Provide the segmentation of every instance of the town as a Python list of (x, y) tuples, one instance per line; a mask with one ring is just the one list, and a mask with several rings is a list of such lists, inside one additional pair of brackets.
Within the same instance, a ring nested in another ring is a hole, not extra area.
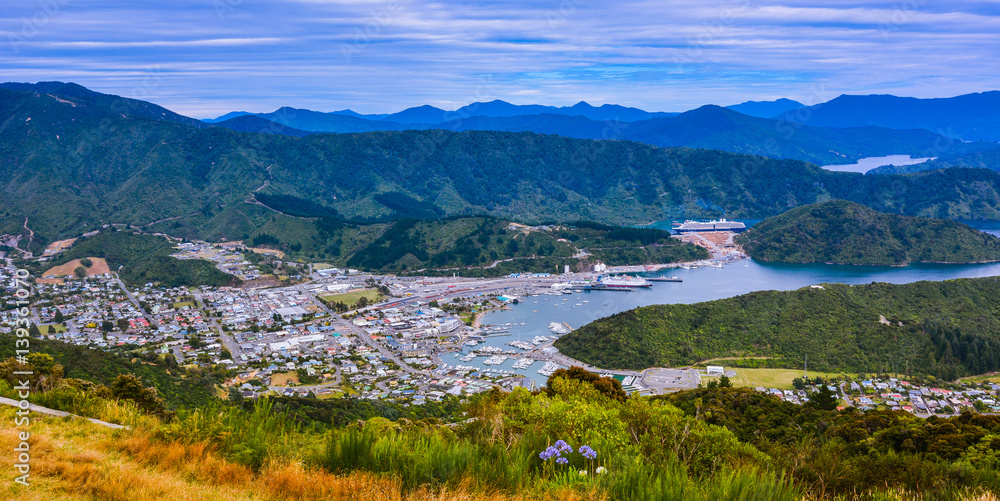
[[(266, 266), (257, 255), (236, 245), (182, 242), (173, 258), (210, 260), (221, 270), (251, 281), (253, 287), (158, 287), (150, 283), (129, 289), (100, 259), (86, 276), (52, 273), (37, 280), (32, 315), (40, 336), (101, 350), (129, 350), (170, 356), (176, 364), (225, 370), (228, 395), (238, 398), (256, 398), (267, 393), (299, 397), (393, 399), (416, 405), (450, 396), (462, 397), (495, 388), (539, 388), (556, 369), (575, 366), (618, 379), (627, 391), (647, 395), (714, 385), (720, 376), (736, 379), (741, 369), (717, 367), (651, 368), (641, 371), (619, 371), (592, 367), (561, 354), (551, 343), (573, 327), (553, 322), (549, 334), (487, 346), (485, 341), (494, 337), (513, 338), (508, 333), (519, 326), (481, 324), (482, 314), (531, 297), (554, 296), (554, 300), (585, 287), (595, 287), (597, 273), (647, 271), (644, 267), (596, 268), (595, 273), (519, 274), (491, 279), (379, 276), (348, 269), (308, 266), (284, 284), (262, 278), (262, 267), (282, 264), (278, 254)], [(1000, 412), (997, 396), (1000, 386), (991, 382), (918, 384), (888, 376), (867, 378), (862, 375), (810, 380), (797, 378), (793, 387), (752, 386), (757, 390), (796, 404), (805, 403), (821, 383), (838, 395), (841, 407), (899, 409), (920, 416), (957, 414), (965, 410)], [(11, 309), (0, 314), (0, 325), (10, 331), (16, 319)], [(702, 265), (733, 259), (732, 249), (712, 249), (718, 260)], [(514, 360), (513, 371), (494, 367), (509, 359)], [(8, 263), (2, 273), (13, 274), (14, 268)]]

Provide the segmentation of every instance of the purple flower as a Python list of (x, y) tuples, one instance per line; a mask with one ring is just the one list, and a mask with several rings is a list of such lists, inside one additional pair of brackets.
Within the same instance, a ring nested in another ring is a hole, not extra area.
[(592, 448), (587, 445), (584, 445), (580, 447), (578, 452), (587, 458), (592, 459), (596, 459), (597, 453)]
[(561, 454), (559, 450), (554, 447), (550, 446), (539, 454), (540, 459), (547, 460), (553, 457), (557, 457)]
[(561, 464), (566, 464), (568, 463), (568, 459), (564, 457), (560, 457), (556, 459), (556, 463)]
[(568, 445), (569, 444), (562, 440), (558, 440), (554, 445), (560, 452), (571, 452), (573, 451), (572, 447)]

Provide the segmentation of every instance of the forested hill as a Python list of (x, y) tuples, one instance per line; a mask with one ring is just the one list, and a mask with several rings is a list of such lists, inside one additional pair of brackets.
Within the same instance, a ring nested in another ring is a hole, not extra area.
[(708, 217), (768, 217), (798, 205), (835, 198), (849, 199), (879, 209), (908, 214), (973, 219), (1000, 219), (1000, 173), (965, 168), (900, 176), (865, 176), (825, 171), (808, 163), (707, 150), (656, 147), (625, 141), (595, 141), (529, 133), (413, 131), (312, 135), (300, 138), (193, 126), (170, 118), (157, 119), (153, 108), (107, 104), (102, 100), (0, 88), (0, 233), (33, 233), (33, 251), (58, 238), (76, 236), (107, 223), (127, 223), (139, 226), (169, 219), (169, 225), (152, 227), (170, 234), (178, 224), (205, 238), (246, 239), (276, 217), (252, 195), (287, 196), (319, 204), (347, 219), (396, 220), (414, 211), (429, 215), (489, 215), (527, 222), (592, 220), (608, 223), (636, 223), (673, 218)]
[[(807, 355), (810, 369), (822, 371), (887, 372), (933, 375), (950, 381), (959, 376), (1000, 370), (1000, 279), (994, 277), (899, 285), (878, 283), (860, 285), (824, 284), (792, 291), (760, 291), (732, 298), (689, 305), (681, 304), (642, 307), (600, 319), (560, 338), (555, 344), (565, 355), (607, 369), (641, 369), (660, 366), (681, 366), (719, 357), (775, 357), (763, 360), (746, 360), (742, 362), (779, 367), (799, 368)], [(739, 360), (726, 360), (725, 365), (740, 365)]]
[(958, 222), (936, 218), (912, 217), (877, 212), (862, 205), (842, 200), (797, 207), (777, 216), (765, 219), (738, 236), (736, 240), (751, 257), (760, 261), (792, 263), (820, 263), (899, 266), (915, 262), (962, 263), (1000, 261), (1000, 239)]

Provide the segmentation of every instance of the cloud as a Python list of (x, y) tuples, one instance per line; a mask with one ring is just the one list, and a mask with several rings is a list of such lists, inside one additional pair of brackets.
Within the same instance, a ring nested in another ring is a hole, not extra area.
[(204, 117), (238, 108), (264, 112), (286, 105), (324, 110), (350, 108), (364, 112), (389, 112), (420, 104), (462, 104), (484, 98), (561, 105), (610, 102), (656, 110), (677, 111), (707, 103), (729, 104), (746, 100), (787, 97), (804, 100), (847, 93), (885, 92), (922, 97), (944, 96), (1000, 88), (1000, 14), (992, 2), (905, 0), (894, 2), (777, 0), (765, 3), (755, 0), (666, 1), (518, 0), (474, 2), (406, 0), (369, 1), (295, 0), (256, 3), (249, 0), (179, 0), (165, 4), (99, 0), (88, 3), (56, 0), (59, 9), (45, 11), (35, 2), (14, 2), (0, 16), (0, 45), (0, 70), (3, 80), (71, 80), (104, 92), (126, 93), (154, 67), (159, 71), (156, 88), (148, 89), (149, 99), (186, 114)]

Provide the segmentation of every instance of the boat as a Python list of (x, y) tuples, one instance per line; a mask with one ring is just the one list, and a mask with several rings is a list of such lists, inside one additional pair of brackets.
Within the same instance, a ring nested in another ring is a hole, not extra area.
[(523, 350), (531, 350), (536, 346), (531, 343), (524, 341), (519, 340), (515, 340), (508, 343), (510, 345)]
[(662, 276), (657, 277), (652, 277), (647, 280), (655, 282), (683, 282), (683, 279), (675, 275), (670, 277)]
[(523, 358), (517, 360), (513, 365), (513, 369), (527, 369), (536, 362), (534, 359), (528, 358)]
[(708, 232), (725, 231), (739, 233), (746, 230), (746, 225), (742, 222), (723, 219), (719, 220), (714, 220), (706, 222), (689, 220), (683, 223), (673, 228), (676, 233)]
[(546, 362), (542, 369), (538, 369), (537, 373), (544, 376), (551, 376), (554, 372), (560, 368), (559, 364), (552, 362)]
[(653, 284), (644, 278), (625, 275), (619, 276), (600, 276), (594, 287), (607, 289), (626, 288), (649, 288)]
[(555, 322), (551, 322), (548, 327), (554, 334), (561, 335), (569, 333), (571, 330), (564, 324), (559, 323)]

